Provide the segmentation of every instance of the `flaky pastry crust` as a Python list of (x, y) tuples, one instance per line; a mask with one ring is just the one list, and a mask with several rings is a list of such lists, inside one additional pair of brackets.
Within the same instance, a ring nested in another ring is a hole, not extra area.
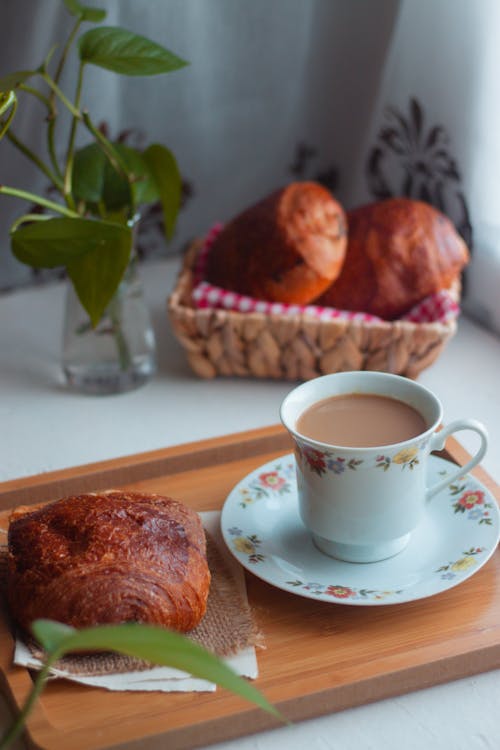
[(210, 580), (206, 554), (205, 534), (198, 514), (178, 501), (155, 494), (114, 490), (68, 497), (35, 509), (29, 507), (16, 509), (11, 516), (8, 534), (8, 599), (12, 615), (20, 627), (27, 631), (35, 618), (50, 618), (79, 628), (109, 623), (140, 622), (186, 631), (196, 626), (205, 612)]

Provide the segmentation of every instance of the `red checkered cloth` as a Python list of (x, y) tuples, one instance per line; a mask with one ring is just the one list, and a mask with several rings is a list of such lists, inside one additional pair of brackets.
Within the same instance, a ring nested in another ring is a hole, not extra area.
[[(267, 314), (294, 315), (306, 315), (319, 319), (336, 319), (365, 322), (381, 322), (381, 318), (370, 314), (313, 305), (304, 306), (292, 304), (270, 302), (243, 295), (212, 285), (204, 280), (204, 276), (208, 255), (215, 239), (222, 229), (223, 224), (216, 224), (209, 231), (199, 252), (194, 269), (194, 285), (192, 294), (193, 302), (197, 308), (214, 308), (231, 310), (239, 312), (259, 312)], [(458, 317), (460, 308), (452, 293), (447, 290), (442, 290), (427, 297), (415, 306), (400, 319), (416, 323), (433, 322), (445, 323)]]

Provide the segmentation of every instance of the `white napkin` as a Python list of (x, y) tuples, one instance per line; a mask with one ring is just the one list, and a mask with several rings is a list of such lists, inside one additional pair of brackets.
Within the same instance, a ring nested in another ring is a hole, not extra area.
[[(86, 685), (104, 688), (113, 691), (160, 691), (164, 692), (177, 691), (181, 692), (198, 691), (212, 692), (216, 690), (216, 685), (209, 681), (196, 678), (185, 672), (169, 667), (154, 667), (153, 669), (117, 674), (90, 676), (79, 676), (61, 669), (53, 668), (51, 672), (51, 678), (64, 678)], [(229, 553), (224, 543), (220, 530), (220, 511), (215, 511), (199, 513), (205, 528), (217, 545), (219, 551), (226, 561), (232, 572), (243, 597), (246, 599), (246, 589), (243, 571), (237, 562)], [(255, 648), (251, 645), (228, 657), (224, 657), (223, 661), (239, 675), (253, 679), (259, 675)], [(24, 643), (17, 639), (14, 656), (14, 664), (37, 670), (43, 665), (29, 650)]]

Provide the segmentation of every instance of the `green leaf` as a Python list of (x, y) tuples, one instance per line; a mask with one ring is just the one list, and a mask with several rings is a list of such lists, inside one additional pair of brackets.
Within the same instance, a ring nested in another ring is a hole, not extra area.
[(18, 229), (11, 234), (12, 249), (18, 260), (34, 267), (40, 267), (51, 268), (67, 264), (95, 249), (107, 248), (108, 243), (113, 244), (119, 239), (125, 243), (130, 237), (130, 231), (127, 227), (109, 222), (79, 218), (53, 218), (43, 222), (26, 225)]
[(82, 200), (88, 203), (98, 203), (102, 201), (108, 211), (116, 211), (126, 207), (133, 211), (135, 206), (156, 201), (160, 196), (155, 181), (145, 160), (139, 151), (120, 143), (113, 143), (112, 146), (122, 165), (132, 180), (132, 184), (121, 174), (116, 171), (98, 144), (93, 143), (78, 150), (75, 154), (73, 173), (73, 195), (76, 200)]
[(147, 204), (158, 200), (160, 196), (156, 181), (147, 160), (144, 158), (144, 154), (137, 150), (123, 144), (115, 143), (114, 145), (133, 180), (132, 187), (134, 194), (134, 201), (135, 205)]
[(160, 144), (152, 144), (143, 154), (143, 158), (150, 170), (156, 183), (161, 202), (166, 236), (170, 239), (174, 232), (176, 221), (180, 206), (182, 182), (177, 163), (174, 156), (170, 150)]
[(37, 71), (29, 70), (20, 71), (14, 72), (0, 78), (0, 91), (5, 92), (11, 91), (16, 88), (27, 80), (35, 75)]
[(93, 326), (97, 325), (118, 286), (128, 264), (132, 242), (132, 233), (129, 227), (109, 222), (78, 218), (55, 218), (47, 221), (30, 224), (21, 227), (11, 234), (12, 251), (18, 260), (31, 266), (50, 268), (60, 266), (65, 266), (81, 302), (88, 313)]
[(89, 315), (93, 328), (97, 325), (115, 293), (128, 265), (132, 243), (132, 237), (131, 230), (126, 227), (121, 227), (126, 235), (126, 241), (119, 235), (94, 248), (67, 264), (66, 269), (81, 303)]
[(50, 652), (59, 649), (67, 638), (77, 632), (74, 628), (62, 623), (50, 620), (44, 620), (40, 619), (33, 623), (32, 630), (38, 641), (45, 651)]
[(148, 168), (139, 151), (120, 143), (113, 143), (113, 148), (117, 153), (121, 163), (125, 168), (132, 182), (131, 183), (115, 170), (108, 160), (105, 166), (103, 193), (103, 199), (107, 208), (111, 210), (117, 210), (126, 206), (134, 208), (139, 204), (153, 201), (158, 199), (158, 193), (153, 179)]
[(77, 0), (63, 0), (64, 4), (71, 15), (81, 18), (84, 21), (94, 22), (98, 23), (105, 19), (107, 14), (106, 10), (85, 6)]
[(85, 147), (76, 151), (74, 158), (72, 181), (72, 190), (73, 196), (77, 201), (82, 200), (89, 203), (98, 203), (102, 198), (104, 187), (104, 173), (107, 159), (101, 148), (97, 144), (93, 143)]
[(134, 195), (129, 181), (124, 175), (119, 173), (110, 163), (108, 159), (106, 159), (104, 166), (102, 199), (107, 210), (113, 211), (117, 211), (124, 207), (129, 206), (133, 209), (134, 199)]
[(158, 627), (133, 623), (117, 625), (105, 625), (72, 632), (65, 637), (58, 623), (46, 620), (37, 620), (33, 625), (33, 632), (41, 643), (56, 643), (58, 652), (96, 650), (107, 651), (112, 650), (146, 660), (157, 665), (170, 666), (187, 672), (195, 676), (212, 681), (252, 702), (278, 718), (282, 718), (279, 713), (256, 688), (240, 677), (215, 656), (184, 636)]
[(166, 73), (184, 67), (187, 63), (162, 46), (144, 37), (117, 27), (99, 27), (88, 31), (79, 38), (79, 52), (81, 60), (85, 63), (90, 63), (117, 73), (132, 76), (146, 76)]

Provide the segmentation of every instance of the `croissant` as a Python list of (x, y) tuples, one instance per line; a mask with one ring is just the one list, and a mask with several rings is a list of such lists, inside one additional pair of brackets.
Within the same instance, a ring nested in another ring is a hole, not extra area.
[(115, 490), (67, 497), (34, 510), (28, 507), (18, 508), (11, 515), (8, 533), (7, 595), (12, 617), (22, 629), (28, 631), (33, 619), (49, 618), (78, 628), (111, 623), (137, 622), (153, 624), (186, 632), (198, 624), (205, 612), (210, 580), (204, 531), (198, 514), (178, 501), (158, 495)]
[(338, 277), (316, 302), (321, 305), (370, 313), (388, 320), (398, 318), (427, 296), (451, 286), (469, 260), (469, 253), (466, 245), (452, 223), (444, 214), (425, 202), (404, 198), (394, 198), (362, 206), (348, 212), (348, 244), (344, 264)]
[(325, 187), (313, 182), (295, 182), (273, 193), (235, 217), (224, 227), (211, 248), (207, 263), (206, 278), (210, 283), (238, 293), (273, 302), (306, 304), (322, 293), (339, 274), (346, 251), (345, 211)]

